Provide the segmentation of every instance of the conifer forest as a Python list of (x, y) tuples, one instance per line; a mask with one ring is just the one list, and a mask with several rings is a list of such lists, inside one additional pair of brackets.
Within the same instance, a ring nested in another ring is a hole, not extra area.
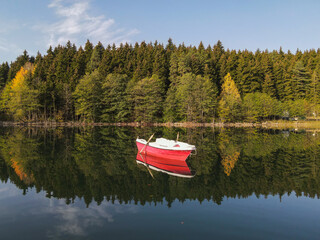
[(154, 123), (169, 122), (188, 122), (207, 123), (215, 121), (220, 122), (256, 122), (275, 119), (308, 118), (317, 118), (320, 110), (320, 48), (303, 51), (298, 50), (294, 53), (282, 50), (262, 51), (235, 50), (225, 49), (219, 40), (214, 46), (205, 46), (201, 43), (197, 46), (175, 45), (170, 38), (165, 45), (157, 42), (113, 45), (104, 46), (100, 42), (95, 46), (88, 40), (84, 47), (78, 47), (69, 42), (64, 46), (50, 47), (44, 55), (30, 56), (26, 50), (11, 63), (5, 62), (0, 65), (0, 121), (49, 121), (68, 122), (66, 121), (123, 123), (130, 122)]

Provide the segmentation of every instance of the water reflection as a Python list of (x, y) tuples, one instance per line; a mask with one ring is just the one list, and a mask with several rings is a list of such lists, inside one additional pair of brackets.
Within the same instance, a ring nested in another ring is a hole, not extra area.
[[(210, 128), (181, 129), (159, 128), (127, 128), (106, 127), (89, 129), (63, 128), (55, 130), (41, 129), (1, 129), (0, 150), (0, 178), (2, 182), (10, 181), (26, 195), (29, 188), (34, 188), (38, 192), (44, 192), (47, 198), (63, 199), (68, 204), (73, 202), (77, 198), (83, 199), (87, 206), (94, 202), (99, 205), (105, 200), (112, 202), (127, 203), (160, 203), (165, 202), (170, 206), (175, 200), (182, 201), (196, 199), (201, 202), (206, 199), (219, 204), (223, 201), (224, 197), (247, 197), (253, 195), (280, 195), (289, 194), (294, 191), (297, 196), (318, 197), (320, 192), (320, 167), (320, 136), (316, 133), (284, 131), (271, 131), (232, 129), (217, 131)], [(158, 159), (138, 159), (135, 143), (136, 136), (149, 136), (153, 131), (158, 136), (174, 139), (179, 130), (181, 141), (188, 142), (197, 146), (198, 152), (196, 156), (192, 156), (188, 164), (178, 166), (174, 163), (167, 166)], [(136, 160), (161, 172), (153, 171), (151, 176), (148, 171), (137, 167)], [(164, 171), (168, 173), (179, 174), (193, 178), (179, 178), (162, 173)], [(191, 170), (196, 170), (196, 176)]]
[(138, 152), (136, 157), (136, 161), (137, 163), (146, 167), (150, 173), (153, 178), (153, 175), (149, 169), (151, 169), (155, 171), (162, 172), (172, 176), (180, 177), (185, 178), (191, 178), (195, 176), (195, 172), (191, 170), (189, 166), (188, 165), (186, 160), (181, 160), (169, 159), (165, 157), (159, 157), (146, 154), (141, 154)]

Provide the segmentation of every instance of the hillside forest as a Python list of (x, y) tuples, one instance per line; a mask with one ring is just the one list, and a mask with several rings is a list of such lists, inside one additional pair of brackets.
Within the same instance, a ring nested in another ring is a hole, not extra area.
[(88, 39), (84, 47), (77, 47), (69, 41), (65, 46), (49, 47), (45, 55), (29, 56), (26, 50), (11, 63), (5, 62), (0, 65), (0, 121), (53, 121), (64, 122), (68, 121), (87, 122), (141, 122), (145, 123), (168, 122), (211, 122), (215, 121), (228, 122), (256, 122), (272, 119), (317, 118), (320, 110), (320, 49), (303, 51), (298, 50), (294, 53), (280, 49), (271, 51), (259, 49), (255, 51), (225, 49), (219, 40), (214, 46), (204, 46), (202, 42), (197, 46), (175, 45), (170, 38), (166, 44), (141, 42), (133, 45), (129, 43), (105, 46), (100, 42), (94, 46)]

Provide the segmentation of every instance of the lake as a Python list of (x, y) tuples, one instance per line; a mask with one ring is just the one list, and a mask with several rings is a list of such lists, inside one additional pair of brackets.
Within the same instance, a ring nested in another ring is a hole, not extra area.
[[(320, 239), (320, 132), (310, 131), (248, 129), (178, 128), (88, 127), (86, 128), (59, 128), (55, 129), (35, 128), (0, 128), (0, 225), (1, 239), (254, 239)], [(197, 146), (197, 154), (188, 157), (186, 169), (192, 174), (187, 177), (170, 175), (163, 171), (157, 171), (137, 163), (136, 159), (137, 153), (135, 142), (137, 136), (147, 139), (153, 133), (158, 137), (174, 139), (179, 131), (180, 140)]]

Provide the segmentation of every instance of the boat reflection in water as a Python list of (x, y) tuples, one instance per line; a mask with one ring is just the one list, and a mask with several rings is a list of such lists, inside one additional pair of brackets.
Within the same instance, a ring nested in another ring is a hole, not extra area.
[(165, 155), (161, 157), (162, 156), (156, 156), (145, 154), (140, 153), (138, 152), (136, 159), (137, 164), (140, 164), (145, 166), (149, 169), (155, 170), (156, 171), (165, 173), (172, 176), (187, 178), (191, 178), (195, 176), (195, 172), (190, 169), (186, 161), (187, 160), (183, 160), (167, 159)]

